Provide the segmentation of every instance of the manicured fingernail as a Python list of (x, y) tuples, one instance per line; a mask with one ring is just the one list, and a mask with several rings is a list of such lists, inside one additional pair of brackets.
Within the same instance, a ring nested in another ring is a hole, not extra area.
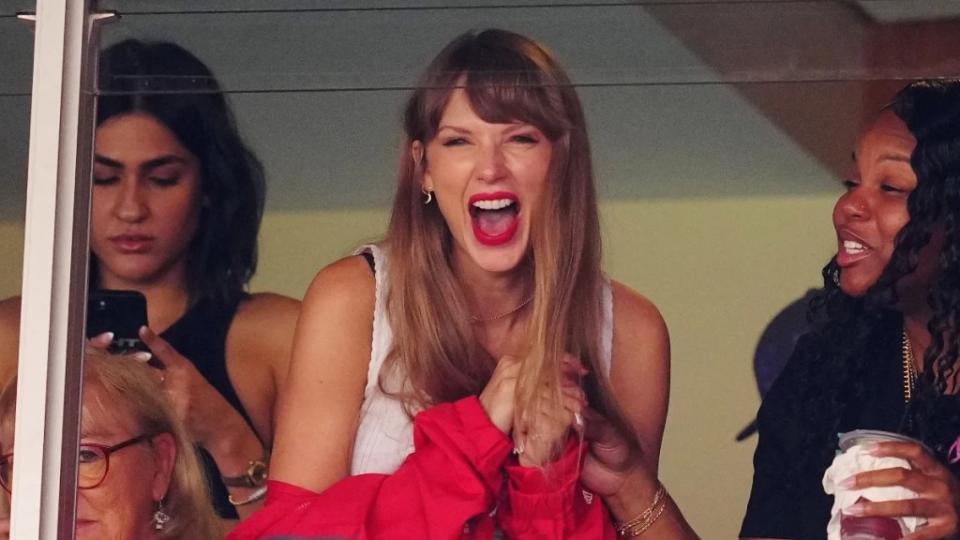
[(855, 476), (850, 476), (840, 481), (837, 485), (842, 488), (847, 489), (855, 487), (856, 483), (856, 479)]
[(861, 503), (856, 503), (842, 510), (845, 515), (857, 516), (862, 516), (865, 512), (865, 506)]
[(142, 363), (146, 363), (150, 361), (153, 355), (149, 352), (143, 351), (138, 351), (130, 354), (130, 356), (135, 360)]
[(112, 341), (114, 337), (114, 332), (109, 331), (101, 334), (97, 336), (96, 337), (95, 339), (107, 341)]

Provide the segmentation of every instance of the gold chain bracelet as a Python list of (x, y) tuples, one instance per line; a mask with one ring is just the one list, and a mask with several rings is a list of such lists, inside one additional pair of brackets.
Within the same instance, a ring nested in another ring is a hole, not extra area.
[(667, 501), (667, 496), (665, 488), (662, 483), (658, 483), (658, 487), (651, 505), (635, 518), (629, 521), (622, 523), (617, 527), (617, 531), (620, 538), (627, 538), (638, 537), (653, 525), (661, 516), (665, 509)]

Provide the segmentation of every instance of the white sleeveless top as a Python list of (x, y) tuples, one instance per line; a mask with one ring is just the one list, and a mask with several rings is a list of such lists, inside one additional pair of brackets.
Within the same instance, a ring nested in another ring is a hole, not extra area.
[[(357, 249), (356, 254), (369, 253), (374, 257), (376, 292), (371, 354), (357, 432), (354, 445), (351, 474), (377, 473), (392, 474), (414, 449), (412, 419), (406, 414), (401, 401), (384, 394), (379, 385), (379, 374), (392, 345), (392, 331), (386, 307), (389, 262), (384, 250), (377, 245), (368, 245)], [(613, 305), (612, 290), (609, 281), (605, 279), (602, 292), (601, 359), (605, 377), (609, 375), (612, 356), (613, 324)]]

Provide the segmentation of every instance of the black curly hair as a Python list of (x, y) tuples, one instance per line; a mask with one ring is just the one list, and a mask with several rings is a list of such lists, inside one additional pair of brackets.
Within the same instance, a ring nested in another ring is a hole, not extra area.
[[(944, 241), (938, 263), (938, 273), (927, 299), (933, 312), (928, 327), (932, 341), (923, 358), (924, 371), (917, 383), (916, 393), (901, 422), (901, 431), (934, 446), (933, 442), (955, 437), (960, 424), (955, 406), (944, 407), (942, 400), (953, 389), (960, 383), (960, 244), (960, 80), (929, 80), (915, 82), (900, 90), (888, 108), (904, 121), (917, 142), (910, 161), (919, 182), (906, 201), (910, 220), (899, 232), (891, 259), (878, 281), (861, 297), (848, 296), (839, 287), (840, 269), (834, 257), (823, 269), (824, 292), (810, 304), (813, 311), (822, 311), (828, 321), (817, 336), (798, 347), (793, 356), (804, 357), (807, 380), (819, 383), (801, 385), (817, 395), (805, 396), (803, 420), (807, 461), (800, 467), (817, 467), (831, 460), (837, 444), (836, 435), (847, 408), (860, 402), (866, 394), (864, 374), (881, 351), (888, 350), (892, 340), (898, 343), (902, 316), (897, 310), (896, 283), (916, 269), (920, 252), (935, 234), (943, 233)], [(830, 388), (823, 388), (822, 381), (829, 381)]]
[[(97, 126), (116, 116), (138, 112), (149, 114), (167, 127), (199, 161), (204, 201), (197, 232), (188, 249), (187, 262), (187, 283), (192, 303), (205, 299), (219, 305), (232, 305), (245, 296), (245, 287), (255, 272), (257, 260), (257, 236), (264, 208), (265, 192), (265, 175), (261, 163), (241, 139), (232, 113), (216, 79), (210, 69), (192, 53), (176, 44), (129, 39), (110, 46), (102, 51), (99, 58)], [(91, 257), (91, 280), (97, 279), (96, 257)]]

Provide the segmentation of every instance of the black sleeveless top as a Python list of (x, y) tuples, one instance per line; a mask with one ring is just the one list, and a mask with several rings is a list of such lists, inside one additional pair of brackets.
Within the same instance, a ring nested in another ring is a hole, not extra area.
[[(201, 374), (252, 427), (252, 423), (230, 381), (227, 373), (225, 351), (227, 334), (237, 309), (238, 302), (225, 307), (219, 307), (208, 300), (202, 300), (193, 306), (169, 328), (161, 334), (181, 355), (190, 360)], [(239, 519), (238, 513), (228, 499), (229, 494), (221, 479), (221, 475), (212, 456), (205, 449), (197, 447), (207, 477), (214, 507), (219, 516), (230, 519)]]
[[(824, 540), (834, 497), (823, 492), (822, 475), (833, 459), (828, 455), (812, 461), (805, 452), (805, 416), (813, 412), (810, 395), (831, 399), (834, 389), (826, 374), (816, 368), (812, 360), (826, 348), (815, 332), (801, 338), (786, 367), (765, 398), (758, 413), (759, 439), (754, 458), (754, 479), (747, 510), (740, 533), (740, 537), (785, 538), (799, 540)], [(855, 403), (847, 401), (837, 426), (838, 432), (860, 429), (873, 429), (917, 435), (906, 430), (901, 351), (902, 320), (898, 314), (887, 317), (870, 333), (870, 350), (864, 352), (871, 361), (860, 376), (869, 390)], [(937, 398), (937, 412), (944, 417), (936, 432), (924, 437), (924, 441), (953, 474), (960, 477), (960, 468), (953, 444), (960, 439), (960, 396), (948, 395)], [(821, 429), (830, 430), (834, 424), (825, 421)]]

